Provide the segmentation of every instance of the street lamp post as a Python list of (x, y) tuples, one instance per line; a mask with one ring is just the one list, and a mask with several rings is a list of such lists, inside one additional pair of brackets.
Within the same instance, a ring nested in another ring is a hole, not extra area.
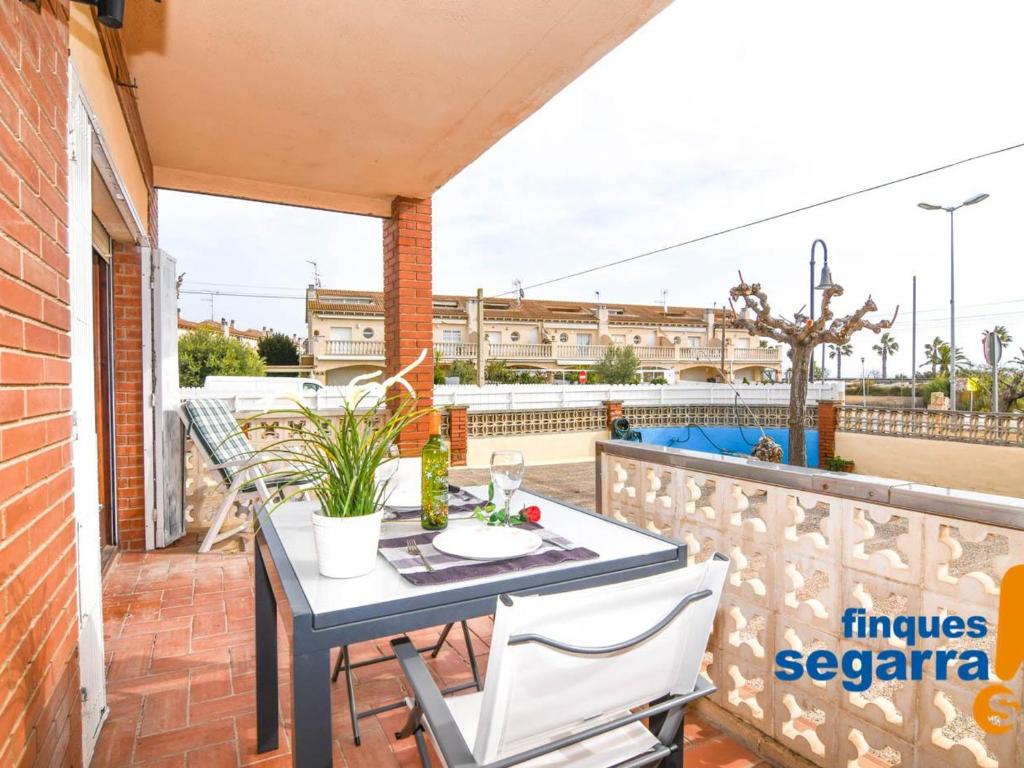
[(950, 392), (951, 407), (953, 411), (957, 409), (956, 385), (956, 353), (957, 349), (955, 341), (955, 273), (954, 250), (954, 213), (962, 207), (976, 205), (989, 197), (988, 193), (982, 193), (953, 206), (942, 206), (924, 202), (917, 204), (921, 208), (927, 210), (943, 210), (949, 214), (950, 250)]
[[(815, 307), (815, 299), (814, 294), (815, 290), (823, 290), (833, 285), (828, 264), (828, 254), (826, 242), (819, 238), (812, 243), (810, 262), (810, 300), (809, 304), (810, 312), (810, 320), (814, 321)], [(819, 242), (822, 248), (824, 261), (819, 283), (815, 286), (815, 252)], [(814, 356), (812, 351), (809, 369), (809, 381), (813, 383), (814, 379), (813, 371)], [(822, 378), (824, 379), (826, 345), (822, 345)]]

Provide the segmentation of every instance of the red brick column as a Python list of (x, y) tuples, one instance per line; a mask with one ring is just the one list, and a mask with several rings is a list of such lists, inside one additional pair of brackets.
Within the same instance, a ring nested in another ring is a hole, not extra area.
[(451, 465), (456, 466), (465, 466), (467, 461), (468, 443), (467, 418), (467, 406), (448, 406), (448, 429)]
[[(407, 379), (418, 395), (420, 408), (432, 405), (433, 377), (432, 277), (431, 268), (431, 203), (429, 199), (419, 200), (396, 198), (393, 204), (391, 217), (383, 222), (385, 331), (385, 369), (388, 376), (393, 375), (416, 359), (422, 350), (427, 349), (427, 357), (420, 366), (408, 375)], [(399, 444), (402, 455), (418, 455), (428, 436), (427, 419), (422, 419), (402, 433)]]
[(0, 668), (4, 671), (0, 706), (0, 766), (82, 764), (76, 589), (76, 560), (71, 443), (69, 263), (67, 217), (67, 99), (68, 3), (44, 0), (39, 8), (20, 2), (0, 2), (0, 522), (0, 595), (4, 601), (0, 619)]
[(610, 430), (612, 429), (613, 421), (623, 416), (623, 405), (621, 401), (604, 401), (603, 404), (605, 406), (606, 414), (606, 428)]
[(122, 550), (141, 550), (145, 548), (143, 433), (143, 348), (142, 325), (142, 278), (141, 251), (137, 245), (126, 243), (115, 243), (112, 262), (114, 375), (115, 453), (117, 484), (118, 545)]
[(833, 401), (823, 400), (818, 402), (817, 408), (819, 449), (819, 467), (824, 467), (829, 459), (835, 457), (835, 437), (837, 416), (836, 411), (837, 403)]

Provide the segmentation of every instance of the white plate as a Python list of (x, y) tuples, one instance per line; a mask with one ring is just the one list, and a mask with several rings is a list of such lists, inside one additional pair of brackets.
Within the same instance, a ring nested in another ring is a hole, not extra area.
[(432, 542), (434, 548), (446, 554), (466, 559), (483, 560), (509, 559), (524, 556), (537, 550), (543, 543), (541, 537), (534, 532), (514, 527), (487, 526), (483, 524), (453, 527), (436, 536)]

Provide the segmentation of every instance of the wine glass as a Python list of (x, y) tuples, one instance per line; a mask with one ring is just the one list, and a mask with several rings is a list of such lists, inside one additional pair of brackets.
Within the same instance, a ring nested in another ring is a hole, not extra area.
[(525, 471), (525, 463), (522, 453), (515, 451), (497, 451), (492, 454), (490, 466), (491, 479), (495, 486), (504, 493), (506, 514), (505, 525), (510, 527), (512, 514), (511, 509), (511, 498), (520, 485)]
[(375, 482), (382, 491), (382, 502), (385, 508), (382, 519), (386, 521), (397, 518), (397, 514), (392, 510), (387, 508), (387, 504), (394, 490), (393, 483), (399, 467), (399, 453), (397, 445), (391, 445), (387, 453), (388, 457), (375, 470)]

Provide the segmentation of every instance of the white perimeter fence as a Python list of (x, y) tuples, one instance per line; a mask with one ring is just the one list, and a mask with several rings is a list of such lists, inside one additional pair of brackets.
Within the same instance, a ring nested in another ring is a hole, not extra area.
[[(789, 405), (790, 384), (724, 384), (684, 382), (673, 385), (569, 385), (549, 384), (435, 386), (433, 396), (436, 407), (466, 406), (470, 412), (522, 410), (552, 410), (597, 407), (606, 401), (620, 401), (625, 406), (732, 405), (738, 400), (748, 406)], [(243, 413), (295, 407), (294, 395), (276, 395), (263, 391), (246, 391), (244, 383), (240, 383), (238, 391), (229, 393), (208, 391), (202, 388), (181, 388), (181, 398), (214, 397), (227, 401), (232, 411)], [(308, 406), (318, 411), (339, 410), (342, 406), (342, 387), (327, 386), (315, 393), (308, 393), (298, 396)], [(808, 405), (814, 405), (820, 400), (844, 401), (844, 385), (840, 382), (816, 382), (808, 385)]]

